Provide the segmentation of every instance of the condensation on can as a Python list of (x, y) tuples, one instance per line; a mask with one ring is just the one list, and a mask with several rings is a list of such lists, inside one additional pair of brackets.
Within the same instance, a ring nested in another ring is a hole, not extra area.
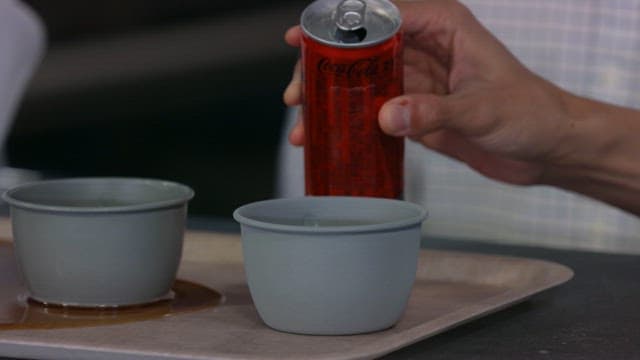
[[(305, 187), (307, 195), (338, 195), (401, 198), (403, 189), (404, 139), (385, 135), (378, 125), (378, 112), (386, 101), (403, 93), (402, 35), (400, 31), (401, 22), (398, 10), (392, 3), (382, 0), (318, 0), (310, 5), (302, 14), (301, 26), (303, 30), (302, 50), (303, 86), (303, 114), (305, 125)], [(358, 42), (344, 42), (336, 38), (338, 28), (336, 16), (339, 6), (347, 1), (366, 3), (362, 24), (357, 24), (358, 17), (353, 14), (347, 25), (364, 34)]]

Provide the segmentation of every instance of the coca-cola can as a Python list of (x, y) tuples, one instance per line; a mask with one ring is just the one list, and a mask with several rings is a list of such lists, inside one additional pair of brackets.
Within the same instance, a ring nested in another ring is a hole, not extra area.
[(305, 187), (307, 195), (333, 195), (401, 198), (403, 190), (404, 139), (385, 135), (378, 124), (378, 114), (381, 107), (386, 101), (403, 93), (403, 73), (401, 19), (399, 11), (391, 2), (384, 0), (317, 0), (305, 9), (301, 18), (302, 37), (303, 111), (305, 134)]

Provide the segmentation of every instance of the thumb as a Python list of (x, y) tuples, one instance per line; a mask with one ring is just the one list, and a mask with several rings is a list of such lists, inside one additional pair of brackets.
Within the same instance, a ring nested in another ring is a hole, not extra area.
[(384, 104), (379, 113), (379, 122), (380, 126), (385, 133), (394, 136), (403, 136), (416, 137), (428, 134), (446, 127), (450, 127), (449, 121), (452, 117), (455, 108), (447, 97), (430, 94), (415, 94), (401, 96), (393, 99)]

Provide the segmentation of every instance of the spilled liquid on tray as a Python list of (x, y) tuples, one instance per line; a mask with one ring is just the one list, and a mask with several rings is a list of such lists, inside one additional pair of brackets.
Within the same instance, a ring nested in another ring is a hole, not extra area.
[(35, 329), (51, 329), (110, 325), (148, 320), (215, 307), (221, 304), (222, 296), (218, 292), (192, 282), (181, 280), (177, 280), (172, 288), (174, 293), (173, 298), (146, 305), (117, 308), (78, 308), (55, 306), (47, 306), (27, 299), (24, 289), (19, 285), (16, 271), (10, 267), (15, 267), (13, 256), (13, 248), (12, 243), (0, 240), (0, 296), (0, 330)]

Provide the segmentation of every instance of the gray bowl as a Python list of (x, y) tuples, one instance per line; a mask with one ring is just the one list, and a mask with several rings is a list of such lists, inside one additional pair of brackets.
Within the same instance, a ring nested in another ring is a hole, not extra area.
[(129, 306), (152, 302), (169, 295), (180, 262), (188, 201), (195, 195), (190, 188), (176, 183), (158, 180), (117, 178), (84, 178), (43, 181), (26, 184), (9, 190), (3, 194), (3, 199), (9, 204), (17, 259), (25, 284), (32, 298), (44, 303), (68, 306), (99, 307)]
[(426, 211), (417, 205), (396, 200), (350, 197), (302, 197), (304, 198), (269, 200), (242, 206), (234, 212), (234, 217), (241, 225), (244, 265), (251, 294), (259, 315), (268, 326), (281, 331), (317, 335), (341, 335), (373, 332), (391, 327), (401, 318), (407, 303), (415, 277), (420, 244), (421, 224), (426, 217)]

